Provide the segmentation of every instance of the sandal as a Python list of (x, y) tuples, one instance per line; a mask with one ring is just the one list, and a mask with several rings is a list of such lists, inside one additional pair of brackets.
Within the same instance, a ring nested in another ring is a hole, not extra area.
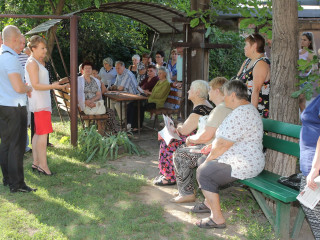
[[(174, 185), (176, 184), (176, 181), (172, 181), (164, 178), (158, 178), (155, 182), (154, 180), (154, 185), (159, 186)], [(163, 183), (163, 180), (166, 180), (167, 182), (168, 183)]]
[(207, 218), (201, 219), (198, 225), (198, 221), (196, 224), (198, 227), (207, 229), (216, 228), (221, 229), (226, 228), (226, 224), (225, 223), (221, 224), (217, 224), (209, 217)]
[(194, 205), (191, 209), (191, 212), (196, 213), (209, 213), (212, 211), (203, 203), (205, 202), (199, 202), (201, 203), (196, 203), (195, 206)]

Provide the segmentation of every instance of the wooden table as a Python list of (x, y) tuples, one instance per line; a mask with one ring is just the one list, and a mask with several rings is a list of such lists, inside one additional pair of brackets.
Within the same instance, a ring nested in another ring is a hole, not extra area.
[[(138, 132), (140, 137), (140, 132), (141, 128), (140, 123), (140, 101), (143, 100), (147, 100), (148, 98), (144, 96), (132, 94), (130, 93), (118, 91), (110, 91), (106, 93), (103, 94), (108, 98), (108, 106), (110, 109), (110, 99), (116, 101), (120, 103), (120, 122), (122, 123), (123, 118), (122, 113), (122, 105), (123, 101), (124, 103), (132, 101), (138, 101)], [(127, 118), (125, 118), (125, 129), (127, 126)], [(125, 104), (125, 113), (127, 113), (127, 104)]]

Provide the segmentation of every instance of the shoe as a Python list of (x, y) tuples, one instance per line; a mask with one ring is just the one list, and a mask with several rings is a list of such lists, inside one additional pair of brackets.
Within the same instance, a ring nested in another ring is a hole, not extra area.
[(49, 173), (45, 172), (46, 171), (41, 168), (41, 167), (38, 166), (38, 172), (40, 176), (41, 172), (43, 174), (46, 176), (52, 176), (55, 174), (51, 172), (51, 174), (47, 174)]
[(192, 207), (190, 211), (194, 213), (209, 213), (212, 211), (203, 203), (205, 202), (199, 202), (201, 203), (196, 203), (194, 207)]
[(34, 189), (26, 185), (25, 186), (17, 188), (10, 188), (10, 192), (13, 193), (20, 192), (24, 192), (26, 193), (31, 192), (35, 191), (34, 192), (38, 190), (36, 189)]
[(55, 146), (51, 143), (47, 143), (47, 146), (49, 147), (53, 147)]
[(201, 228), (209, 229), (214, 228), (220, 228), (218, 229), (226, 228), (226, 224), (224, 223), (220, 224), (216, 224), (213, 220), (214, 219), (212, 219), (208, 217), (208, 218), (201, 219), (198, 223), (196, 223), (197, 226)]
[(191, 194), (193, 195), (189, 195), (181, 196), (180, 195), (176, 197), (171, 199), (170, 202), (175, 203), (184, 203), (195, 202), (196, 198), (195, 195)]
[(38, 166), (34, 164), (32, 164), (31, 168), (34, 173), (36, 170), (38, 170)]
[[(155, 184), (153, 185), (159, 186), (174, 185), (176, 184), (176, 181), (172, 181), (167, 179), (164, 178), (166, 177), (160, 177), (156, 179), (155, 179), (153, 183)], [(166, 180), (167, 182), (168, 183), (163, 183), (163, 180)]]

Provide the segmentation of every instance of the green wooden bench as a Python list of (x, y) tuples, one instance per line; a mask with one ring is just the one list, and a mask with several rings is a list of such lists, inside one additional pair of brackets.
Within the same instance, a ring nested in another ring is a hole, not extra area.
[[(299, 234), (305, 215), (300, 205), (291, 233), (290, 232), (290, 213), (291, 203), (297, 201), (296, 198), (299, 192), (291, 188), (284, 186), (276, 181), (282, 176), (280, 176), (265, 170), (256, 177), (244, 180), (238, 180), (243, 184), (247, 185), (260, 206), (266, 217), (274, 228), (276, 234), (281, 240), (283, 239), (296, 238)], [(287, 154), (295, 156), (299, 158), (300, 154), (299, 144), (297, 143), (266, 135), (263, 136), (263, 145), (265, 148), (270, 149)], [(270, 133), (270, 132), (279, 134), (299, 139), (301, 126), (268, 119), (263, 119), (264, 130)], [(267, 203), (266, 198), (274, 200), (276, 204), (275, 213)]]

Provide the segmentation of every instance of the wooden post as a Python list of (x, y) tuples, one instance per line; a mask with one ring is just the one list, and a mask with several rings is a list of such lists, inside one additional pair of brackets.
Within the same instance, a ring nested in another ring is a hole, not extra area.
[(71, 143), (73, 146), (77, 146), (78, 131), (77, 124), (77, 118), (78, 112), (77, 101), (78, 103), (77, 96), (77, 90), (78, 88), (77, 83), (78, 61), (78, 41), (77, 36), (78, 22), (78, 16), (74, 15), (73, 15), (70, 20), (70, 72), (71, 94)]
[[(209, 73), (209, 49), (203, 48), (187, 48), (187, 73), (186, 86), (188, 91), (193, 80), (204, 80), (208, 81)], [(206, 31), (204, 26), (201, 22), (198, 27), (192, 28), (188, 24), (188, 38), (188, 42), (191, 42), (193, 44), (197, 44), (202, 45), (200, 44), (208, 43), (208, 39), (205, 38), (205, 33)], [(191, 0), (191, 10), (204, 10), (209, 9), (210, 4), (210, 0)], [(187, 110), (187, 117), (189, 115), (192, 109), (192, 105), (189, 100)], [(187, 95), (186, 93), (185, 99), (187, 99)]]

